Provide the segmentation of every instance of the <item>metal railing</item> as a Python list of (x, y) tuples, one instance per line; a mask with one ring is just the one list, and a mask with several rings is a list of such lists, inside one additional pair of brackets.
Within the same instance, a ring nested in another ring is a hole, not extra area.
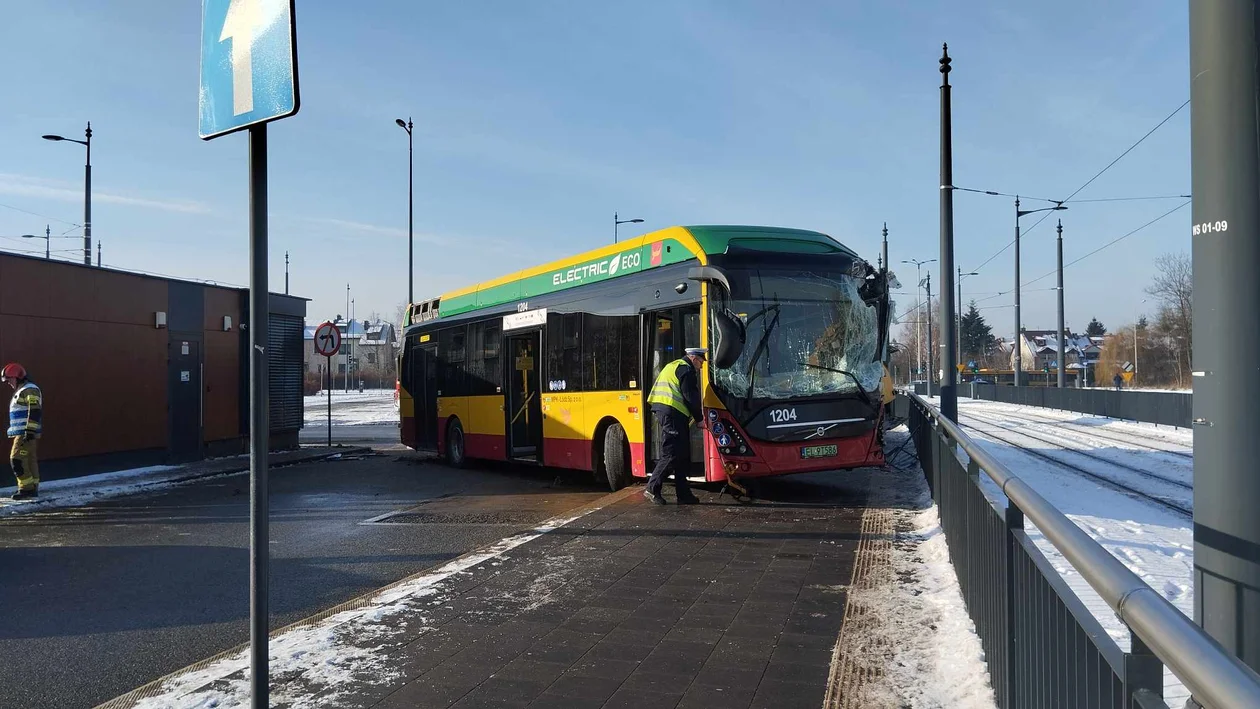
[[(957, 396), (997, 402), (1057, 409), (1092, 415), (1185, 428), (1190, 428), (1192, 419), (1192, 393), (1065, 388), (1038, 386), (1012, 386), (964, 382), (957, 386)], [(915, 383), (912, 388), (916, 394), (925, 395), (929, 389), (925, 383)], [(930, 395), (938, 397), (940, 386), (933, 382)]]
[[(1000, 707), (1119, 707), (1164, 708), (1162, 666), (1167, 665), (1204, 707), (1260, 707), (1260, 676), (1227, 651), (1057, 509), (916, 394), (900, 394), (897, 408), (906, 407), (911, 434), (938, 510), (962, 593), (987, 658), (992, 685)], [(1131, 634), (1131, 648), (1126, 653), (1105, 631), (1024, 531), (1025, 517), (1119, 616)], [(983, 471), (1005, 496), (988, 493), (978, 478)]]
[(1121, 390), (1083, 389), (1044, 387), (1015, 387), (980, 384), (964, 384), (958, 388), (959, 395), (997, 402), (1044, 407), (1100, 416), (1186, 428), (1191, 427), (1192, 411), (1192, 393)]

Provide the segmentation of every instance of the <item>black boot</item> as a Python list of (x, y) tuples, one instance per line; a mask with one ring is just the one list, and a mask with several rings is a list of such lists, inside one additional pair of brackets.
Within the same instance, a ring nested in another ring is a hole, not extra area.
[(11, 499), (16, 500), (31, 499), (39, 497), (37, 489), (29, 489), (27, 490), (19, 490), (13, 494)]
[(645, 498), (655, 505), (665, 505), (668, 503), (662, 495), (653, 493), (649, 490), (645, 488), (643, 495)]

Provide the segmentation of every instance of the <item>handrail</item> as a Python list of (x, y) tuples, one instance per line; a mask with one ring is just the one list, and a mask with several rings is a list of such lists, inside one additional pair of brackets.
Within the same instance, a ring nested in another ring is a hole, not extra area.
[(1006, 496), (1060, 553), (1160, 660), (1182, 681), (1196, 699), (1211, 707), (1260, 707), (1260, 675), (1226, 650), (1202, 629), (1131, 571), (1025, 482), (1011, 472), (920, 396), (911, 392), (906, 394), (958, 444), (999, 487)]

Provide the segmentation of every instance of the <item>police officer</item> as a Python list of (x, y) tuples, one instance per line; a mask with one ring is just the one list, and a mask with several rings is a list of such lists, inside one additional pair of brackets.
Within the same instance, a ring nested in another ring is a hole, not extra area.
[(37, 441), (42, 432), (42, 394), (38, 386), (31, 381), (24, 367), (16, 363), (9, 363), (0, 370), (0, 383), (8, 383), (15, 391), (10, 403), (7, 434), (13, 441), (10, 462), (17, 481), (18, 491), (11, 497), (15, 500), (38, 497), (39, 474), (37, 458)]
[(708, 351), (703, 348), (686, 348), (685, 357), (668, 364), (661, 370), (647, 399), (652, 412), (660, 423), (661, 441), (661, 453), (643, 494), (652, 504), (663, 505), (667, 503), (662, 493), (664, 478), (672, 472), (678, 504), (697, 504), (700, 500), (691, 492), (687, 478), (690, 454), (689, 421), (702, 422), (699, 383), (699, 373)]

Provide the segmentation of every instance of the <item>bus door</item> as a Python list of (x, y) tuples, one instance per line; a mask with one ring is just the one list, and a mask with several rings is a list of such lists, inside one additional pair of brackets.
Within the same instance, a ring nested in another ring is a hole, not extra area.
[(437, 445), (437, 436), (438, 422), (437, 418), (436, 357), (436, 342), (425, 344), (419, 344), (413, 347), (410, 365), (411, 369), (411, 387), (410, 392), (413, 398), (413, 411), (416, 439), (416, 447), (420, 449), (435, 449)]
[(542, 419), (540, 386), (541, 378), (541, 330), (506, 336), (509, 357), (507, 363), (509, 369), (505, 411), (507, 424), (509, 458), (541, 461)]
[[(671, 309), (646, 313), (647, 336), (644, 340), (648, 348), (647, 356), (642, 358), (645, 370), (644, 405), (647, 409), (646, 393), (650, 391), (659, 373), (666, 365), (683, 357), (687, 347), (700, 347), (700, 317), (699, 304)], [(690, 446), (693, 475), (703, 475), (703, 423), (699, 423), (690, 430)], [(660, 457), (660, 438), (659, 425), (654, 416), (649, 416), (647, 435), (649, 442), (647, 449), (649, 459), (654, 461)]]

